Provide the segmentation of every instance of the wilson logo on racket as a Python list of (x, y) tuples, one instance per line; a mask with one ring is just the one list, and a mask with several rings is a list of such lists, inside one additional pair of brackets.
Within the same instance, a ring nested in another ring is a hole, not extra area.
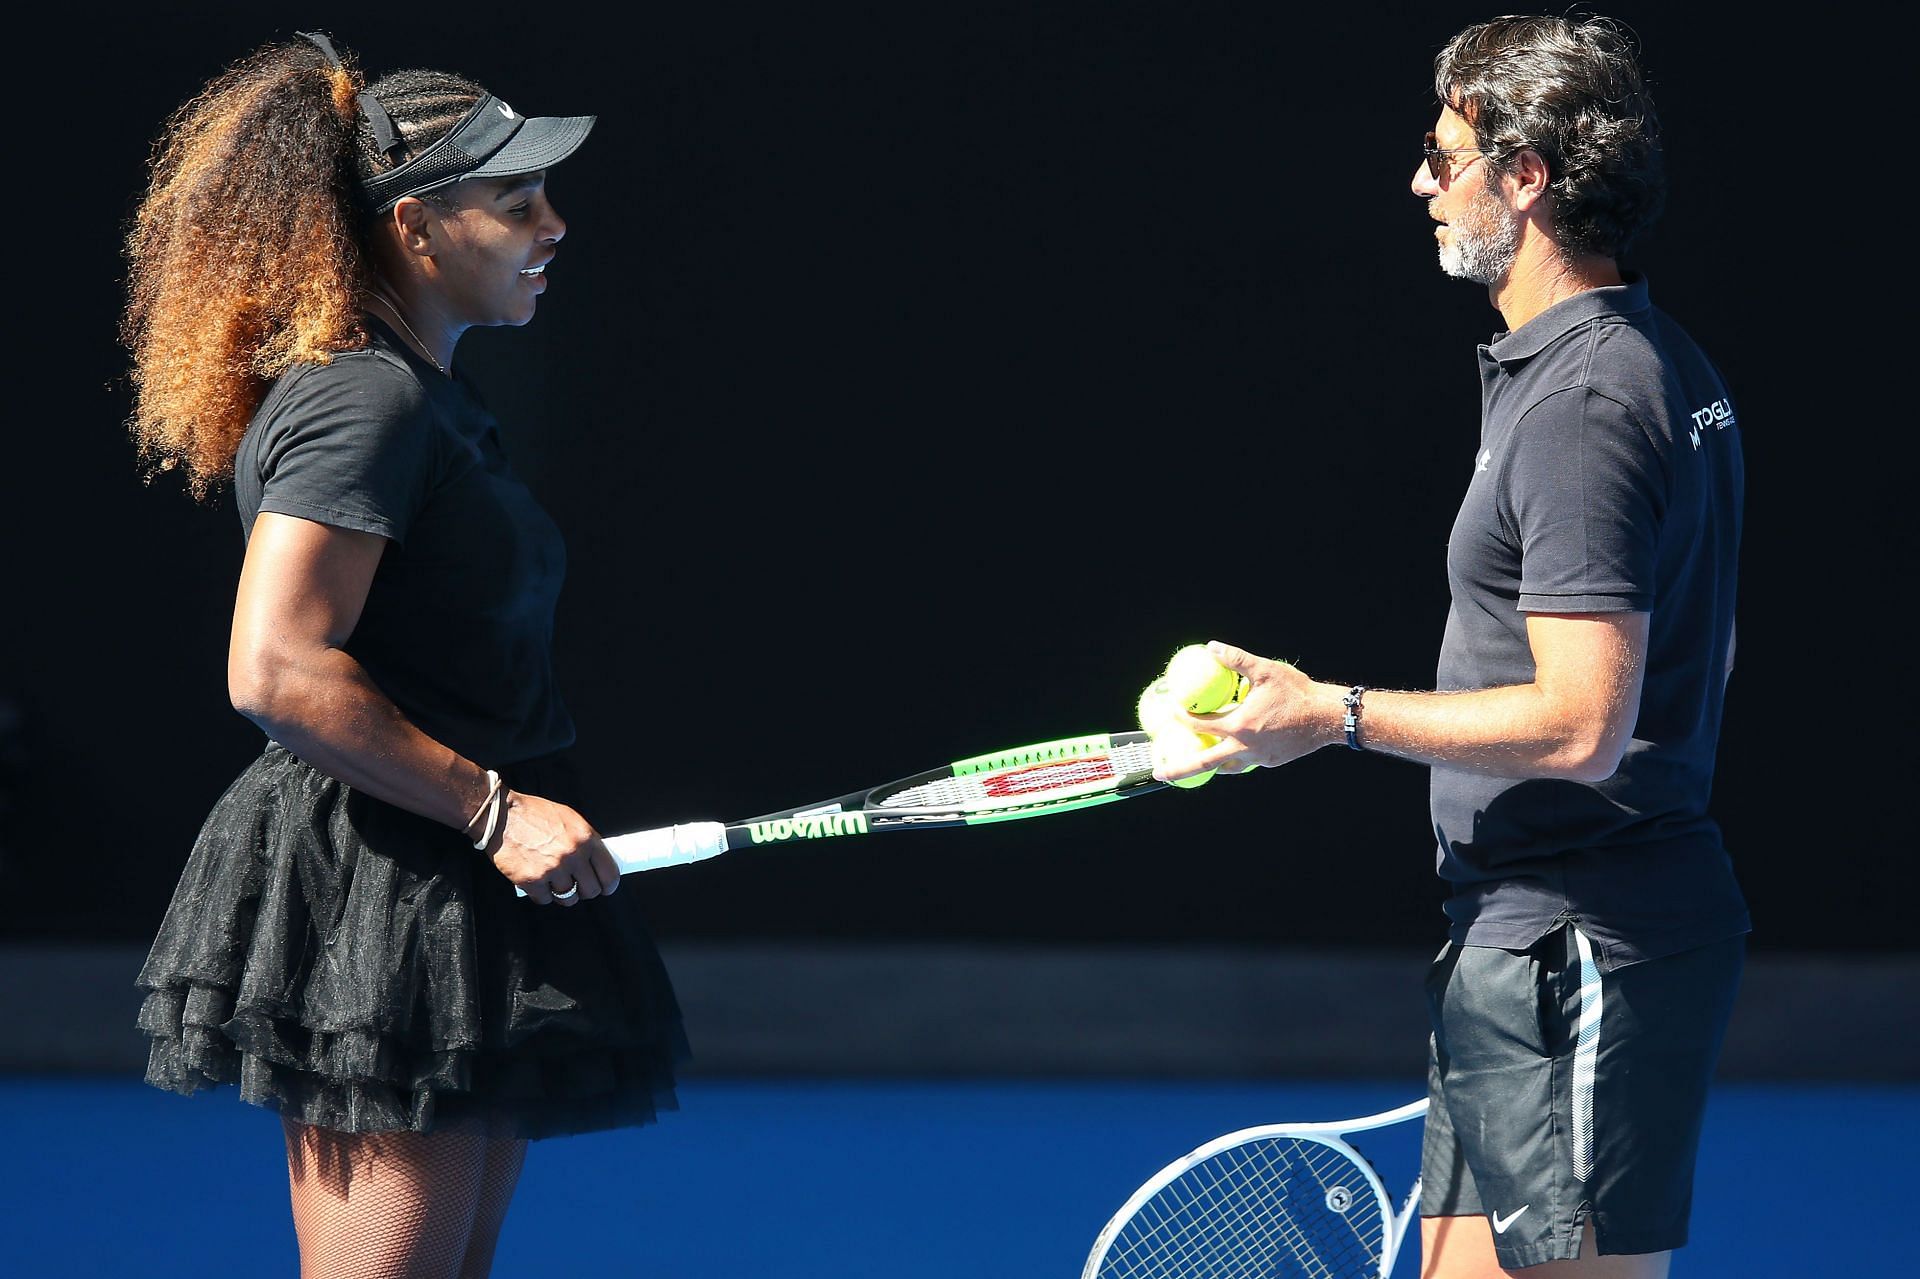
[(757, 844), (802, 839), (824, 838), (868, 833), (867, 815), (861, 811), (779, 819), (749, 824), (748, 829), (753, 843)]

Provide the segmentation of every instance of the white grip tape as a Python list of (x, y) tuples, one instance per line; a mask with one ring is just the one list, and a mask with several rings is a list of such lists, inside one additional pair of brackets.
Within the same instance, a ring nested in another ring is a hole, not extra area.
[[(704, 860), (726, 851), (725, 825), (718, 822), (695, 822), (605, 838), (604, 842), (622, 875)], [(525, 890), (516, 886), (516, 895), (525, 896)]]
[(622, 875), (703, 860), (726, 851), (725, 826), (718, 822), (697, 822), (611, 837), (604, 840)]

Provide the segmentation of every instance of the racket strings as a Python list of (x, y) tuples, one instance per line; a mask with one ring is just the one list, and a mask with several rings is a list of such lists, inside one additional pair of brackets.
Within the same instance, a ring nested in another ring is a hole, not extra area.
[(1277, 1276), (1346, 1279), (1376, 1275), (1384, 1241), (1385, 1221), (1371, 1180), (1346, 1154), (1317, 1142), (1267, 1138), (1233, 1147), (1191, 1167), (1145, 1202), (1118, 1232), (1097, 1273), (1107, 1279), (1172, 1279), (1176, 1276), (1240, 1277)]
[(878, 807), (940, 808), (970, 810), (1031, 804), (1118, 788), (1122, 784), (1152, 775), (1151, 744), (1126, 742), (1098, 755), (1076, 756), (1030, 764), (1004, 767), (932, 781), (891, 793), (878, 800)]

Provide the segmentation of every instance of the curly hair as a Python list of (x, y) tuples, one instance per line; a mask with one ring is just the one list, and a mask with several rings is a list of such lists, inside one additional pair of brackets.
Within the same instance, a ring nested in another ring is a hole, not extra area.
[[(147, 188), (126, 232), (127, 299), (119, 336), (131, 353), (134, 405), (129, 427), (147, 477), (180, 468), (195, 499), (204, 499), (228, 477), (244, 430), (273, 379), (299, 363), (328, 363), (335, 353), (363, 348), (368, 340), (358, 299), (368, 273), (358, 179), (403, 163), (453, 127), (484, 91), (449, 73), (403, 70), (366, 87), (349, 52), (336, 65), (311, 41), (265, 45), (231, 66), (172, 114), (152, 148)], [(357, 101), (364, 88), (386, 105), (403, 142), (391, 156), (381, 154)]]
[(1659, 121), (1628, 30), (1612, 19), (1596, 16), (1575, 20), (1550, 16), (1503, 16), (1465, 28), (1435, 57), (1435, 93), (1470, 123), (1491, 167), (1507, 172), (1519, 150), (1533, 150), (1547, 162), (1556, 239), (1569, 251), (1617, 257), (1661, 213), (1666, 188)]

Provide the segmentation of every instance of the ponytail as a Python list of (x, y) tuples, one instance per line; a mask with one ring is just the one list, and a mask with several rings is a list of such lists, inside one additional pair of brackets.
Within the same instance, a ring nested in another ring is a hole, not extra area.
[(336, 352), (361, 348), (367, 341), (358, 300), (364, 269), (356, 183), (359, 74), (351, 66), (332, 63), (313, 43), (265, 46), (227, 70), (169, 118), (153, 149), (148, 183), (124, 243), (129, 266), (121, 339), (131, 352), (135, 404), (129, 427), (148, 476), (181, 468), (191, 495), (202, 499), (230, 475), (241, 437), (269, 382), (297, 362), (327, 363)]

